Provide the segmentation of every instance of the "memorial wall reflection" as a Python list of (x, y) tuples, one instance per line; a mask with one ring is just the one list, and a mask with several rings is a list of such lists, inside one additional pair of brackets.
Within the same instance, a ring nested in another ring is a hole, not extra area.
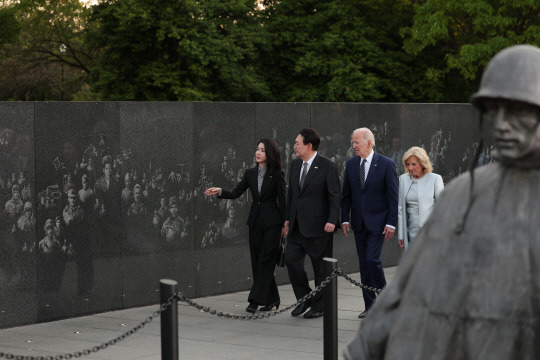
[[(293, 142), (298, 130), (306, 125), (318, 129), (322, 137), (320, 153), (335, 161), (342, 175), (346, 160), (353, 156), (349, 135), (356, 127), (369, 126), (376, 138), (376, 150), (394, 160), (399, 173), (404, 172), (400, 157), (409, 146), (422, 146), (427, 150), (436, 172), (441, 174), (446, 182), (465, 171), (474, 153), (478, 136), (475, 114), (469, 105), (387, 104), (341, 104), (151, 103), (0, 103), (0, 199), (2, 206), (0, 221), (0, 328), (156, 303), (158, 279), (165, 277), (178, 279), (180, 290), (193, 297), (247, 289), (251, 283), (246, 218), (251, 199), (248, 192), (235, 201), (203, 196), (205, 188), (215, 186), (232, 189), (241, 179), (246, 168), (254, 166), (254, 151), (258, 137), (275, 138), (280, 147), (287, 176), (289, 164), (294, 158)], [(353, 242), (338, 235), (335, 254), (345, 271), (358, 272)], [(397, 264), (401, 253), (394, 239), (385, 245), (383, 262), (388, 266)], [(481, 154), (480, 165), (491, 161), (490, 146)], [(286, 270), (276, 269), (281, 284), (287, 281)]]

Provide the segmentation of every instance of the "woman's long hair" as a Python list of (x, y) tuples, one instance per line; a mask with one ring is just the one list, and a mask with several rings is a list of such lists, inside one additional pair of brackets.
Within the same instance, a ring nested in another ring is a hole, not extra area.
[(278, 145), (273, 139), (267, 138), (262, 138), (257, 142), (257, 146), (258, 145), (263, 142), (265, 149), (266, 157), (266, 161), (267, 171), (265, 176), (270, 176), (275, 172), (281, 170), (282, 167), (281, 162), (281, 157)]

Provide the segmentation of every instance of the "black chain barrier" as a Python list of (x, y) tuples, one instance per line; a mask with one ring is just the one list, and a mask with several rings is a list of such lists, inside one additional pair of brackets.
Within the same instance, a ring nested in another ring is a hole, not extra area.
[(244, 320), (250, 320), (263, 319), (283, 313), (311, 299), (331, 282), (338, 275), (343, 277), (350, 282), (359, 287), (377, 294), (383, 290), (364, 285), (347, 276), (341, 269), (335, 269), (324, 281), (312, 291), (297, 302), (280, 310), (270, 311), (257, 315), (241, 315), (226, 313), (212, 309), (209, 307), (198, 304), (179, 292), (171, 296), (166, 303), (161, 304), (160, 308), (150, 316), (133, 328), (120, 336), (93, 348), (75, 352), (44, 357), (40, 356), (35, 357), (29, 356), (16, 355), (8, 353), (0, 352), (0, 358), (20, 360), (60, 360), (77, 358), (95, 353), (117, 343), (122, 340), (138, 331), (158, 317), (173, 303), (175, 299), (196, 308), (201, 311), (206, 312), (221, 317)]
[(342, 270), (336, 269), (318, 286), (308, 294), (297, 302), (280, 310), (270, 311), (257, 315), (241, 315), (226, 313), (214, 310), (209, 307), (198, 304), (184, 295), (180, 292), (177, 293), (178, 300), (196, 308), (201, 311), (205, 312), (221, 317), (243, 320), (253, 320), (266, 318), (283, 313), (307, 301), (313, 297), (324, 288), (338, 275), (343, 277), (350, 282), (363, 289), (379, 294), (382, 290), (361, 284), (345, 274)]
[(277, 315), (287, 311), (309, 300), (313, 297), (330, 283), (338, 274), (339, 270), (336, 269), (318, 286), (312, 291), (301, 299), (296, 303), (288, 306), (280, 310), (270, 311), (264, 313), (259, 315), (241, 315), (219, 312), (208, 307), (196, 303), (184, 295), (180, 291), (178, 294), (178, 300), (187, 303), (187, 304), (196, 308), (201, 311), (206, 312), (219, 317), (223, 317), (242, 320), (251, 320), (267, 318), (271, 316)]
[(119, 342), (123, 340), (127, 337), (134, 334), (156, 318), (172, 304), (176, 298), (176, 293), (170, 297), (166, 303), (161, 304), (160, 308), (135, 327), (123, 334), (115, 338), (100, 345), (92, 347), (91, 349), (87, 349), (71, 353), (61, 354), (43, 357), (44, 356), (27, 356), (17, 355), (1, 352), (0, 353), (0, 358), (20, 360), (60, 360), (77, 358), (95, 353)]
[(375, 288), (364, 285), (358, 282), (351, 278), (342, 271), (343, 270), (338, 269), (337, 271), (338, 275), (342, 276), (343, 277), (350, 282), (359, 287), (372, 292), (376, 294), (378, 294), (383, 290), (381, 289)]

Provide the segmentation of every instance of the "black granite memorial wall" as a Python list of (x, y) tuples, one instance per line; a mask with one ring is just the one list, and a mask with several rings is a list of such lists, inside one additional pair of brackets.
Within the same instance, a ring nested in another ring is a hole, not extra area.
[[(26, 103), (0, 102), (0, 328), (157, 303), (159, 278), (170, 278), (178, 281), (180, 290), (191, 298), (248, 289), (251, 281), (246, 219), (251, 199), (248, 193), (233, 201), (204, 196), (204, 190), (212, 185), (232, 189), (241, 179), (246, 168), (254, 166), (254, 154), (258, 138), (267, 137), (275, 139), (280, 147), (286, 174), (294, 153), (294, 140), (301, 127), (314, 127), (323, 136), (319, 152), (335, 161), (342, 175), (346, 160), (351, 157), (350, 134), (356, 128), (366, 126), (375, 133), (376, 151), (397, 160), (411, 146), (423, 146), (428, 152), (437, 172), (448, 182), (465, 170), (472, 157), (478, 136), (477, 120), (472, 106), (464, 104), (266, 103), (142, 102)], [(347, 273), (359, 271), (353, 240), (338, 234), (334, 242), (334, 255)], [(383, 247), (384, 266), (396, 265), (402, 253), (395, 237)], [(282, 284), (288, 281), (285, 269), (276, 268), (277, 280)], [(481, 158), (481, 162), (490, 162), (490, 154), (487, 150)], [(398, 172), (404, 171), (398, 160)]]

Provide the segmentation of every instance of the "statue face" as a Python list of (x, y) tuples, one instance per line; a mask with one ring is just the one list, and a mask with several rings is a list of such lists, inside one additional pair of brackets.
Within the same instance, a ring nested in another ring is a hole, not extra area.
[(540, 120), (540, 109), (532, 105), (517, 101), (499, 100), (486, 100), (484, 104), (485, 114), (488, 120), (492, 120), (494, 124), (494, 136), (495, 146), (501, 159), (507, 161), (511, 161), (516, 165), (529, 162), (533, 159), (540, 160), (540, 130), (538, 125)]

